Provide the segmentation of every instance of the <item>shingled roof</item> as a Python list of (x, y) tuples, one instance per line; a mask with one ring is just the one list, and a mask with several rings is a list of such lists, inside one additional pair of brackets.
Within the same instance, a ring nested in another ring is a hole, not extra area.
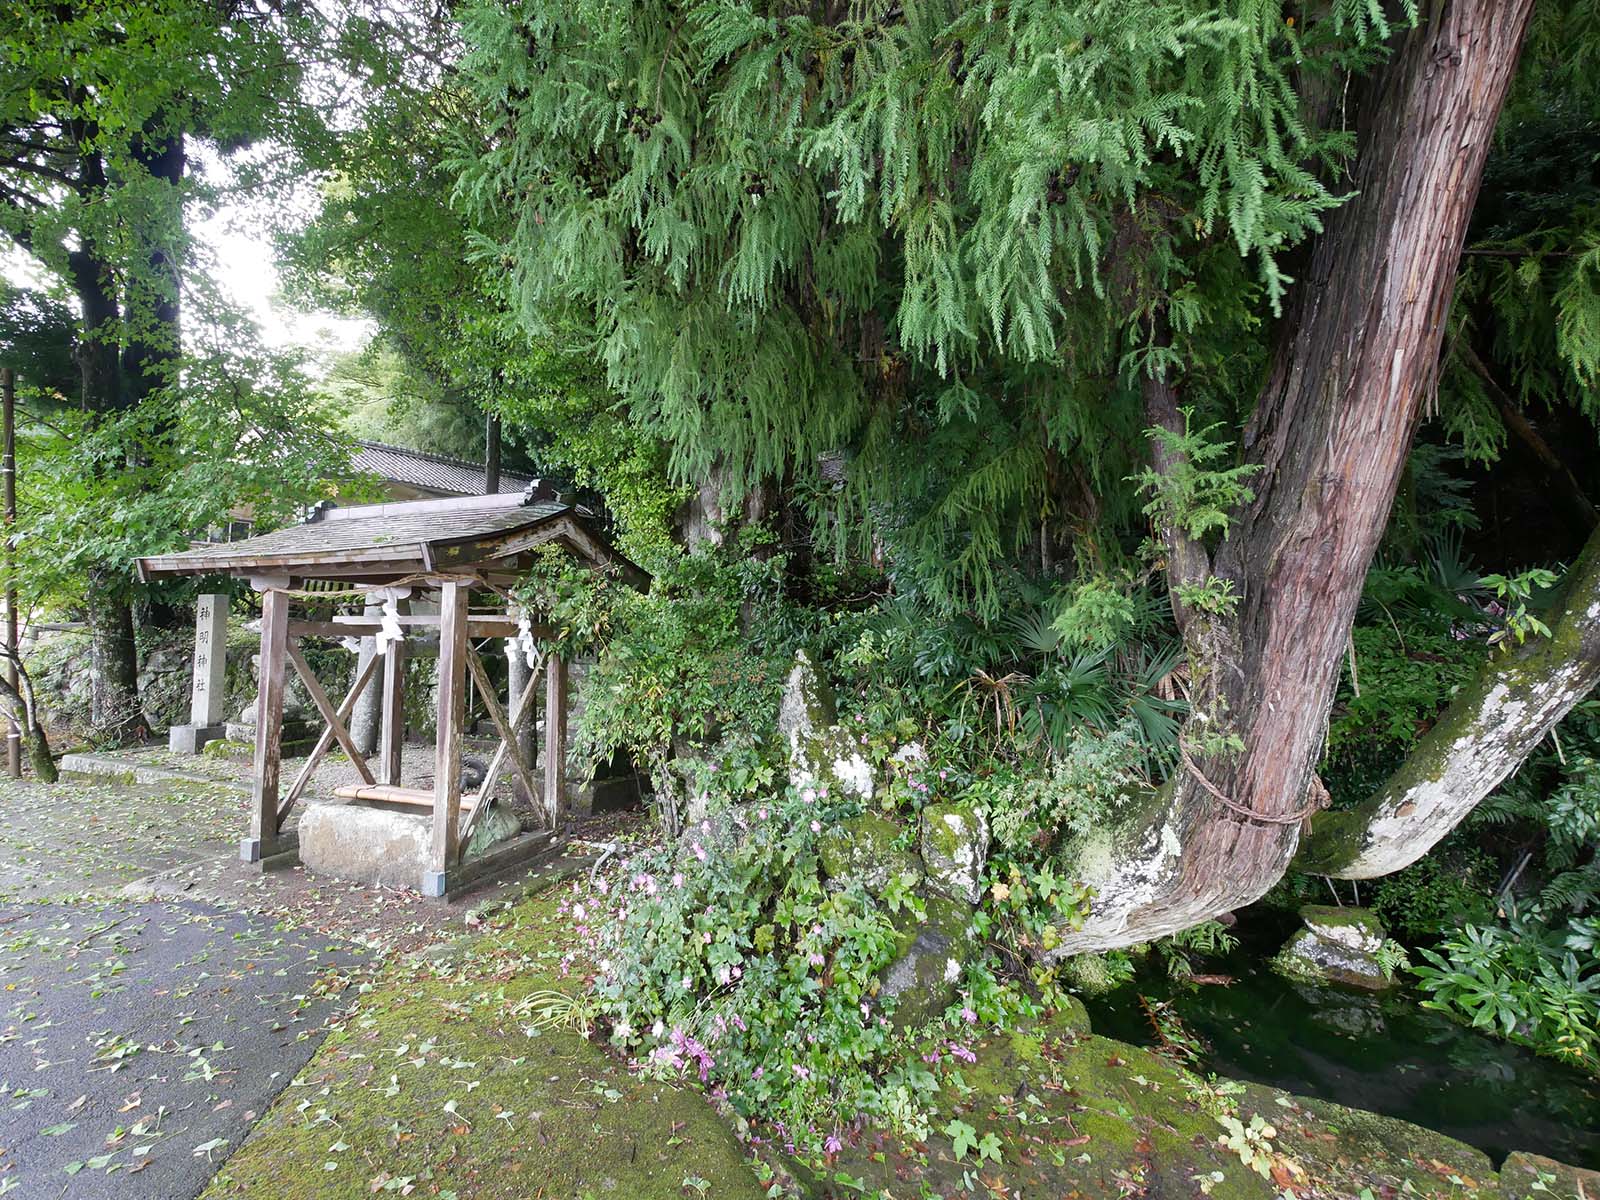
[(553, 541), (594, 566), (614, 570), (634, 586), (645, 586), (649, 576), (616, 550), (592, 527), (587, 511), (560, 500), (541, 498), (531, 487), (525, 495), (480, 496), (342, 507), (323, 504), (303, 523), (237, 541), (197, 545), (183, 551), (138, 559), (140, 578), (201, 574), (272, 575), (314, 579), (382, 580), (424, 574), (478, 573), (487, 576), (515, 575), (526, 568), (532, 550)]
[[(485, 471), (483, 465), (449, 456), (417, 451), (364, 439), (354, 457), (353, 466), (358, 472), (374, 474), (388, 481), (403, 484), (420, 490), (455, 496), (479, 495), (485, 493)], [(521, 493), (532, 481), (530, 477), (514, 473), (501, 472), (499, 494)]]

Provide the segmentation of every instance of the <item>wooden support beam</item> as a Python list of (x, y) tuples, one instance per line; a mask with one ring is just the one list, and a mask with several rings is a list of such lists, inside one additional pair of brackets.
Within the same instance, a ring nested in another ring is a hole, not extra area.
[[(478, 686), (480, 697), (492, 723), (502, 739), (501, 744), (530, 799), (539, 792), (532, 772), (524, 759), (515, 737), (515, 730), (505, 717), (496, 698), (496, 690), (476, 650), (467, 644), (467, 664)], [(485, 801), (469, 816), (467, 824), (461, 835), (464, 842), (479, 811), (489, 807)], [(484, 784), (479, 793), (480, 800), (487, 801), (489, 794), (489, 780), (486, 773)], [(498, 749), (495, 757), (501, 757)]]
[(546, 656), (546, 700), (544, 756), (544, 780), (545, 806), (550, 830), (559, 830), (566, 807), (566, 751), (568, 672), (566, 662), (552, 649)]
[(430, 895), (430, 876), (444, 877), (446, 869), (457, 862), (459, 846), (461, 743), (463, 734), (467, 643), (466, 627), (468, 588), (461, 583), (447, 582), (442, 585), (440, 607), (440, 653), (438, 671), (438, 701), (436, 714), (435, 797), (429, 867), (423, 881), (423, 892)]
[(262, 862), (278, 853), (282, 715), (284, 704), (288, 617), (291, 598), (283, 591), (271, 588), (263, 593), (262, 604), (263, 611), (260, 647), (260, 685), (252, 773), (251, 835), (241, 844), (241, 857), (247, 862)]
[(401, 781), (403, 748), (406, 728), (404, 702), (405, 667), (407, 650), (404, 642), (394, 641), (386, 644), (383, 654), (384, 674), (380, 704), (380, 776), (382, 783), (397, 787)]
[(286, 653), (326, 724), (364, 782), (370, 785), (376, 782), (363, 756), (355, 745), (339, 713), (335, 711), (320, 682), (306, 661), (295, 640), (289, 637), (286, 641)]
[[(326, 726), (279, 808), (278, 817), (280, 826), (310, 782), (316, 769), (334, 741), (334, 734), (331, 726)], [(376, 670), (381, 660), (375, 655), (360, 673), (351, 689), (340, 706), (338, 712), (342, 721), (348, 721), (360, 695)]]

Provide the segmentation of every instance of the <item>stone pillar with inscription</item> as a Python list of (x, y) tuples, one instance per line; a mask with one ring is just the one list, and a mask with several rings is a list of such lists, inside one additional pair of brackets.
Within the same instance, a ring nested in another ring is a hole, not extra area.
[(190, 723), (171, 727), (169, 731), (169, 750), (181, 753), (198, 753), (206, 743), (224, 737), (226, 693), (225, 680), (229, 601), (227, 594), (205, 594), (197, 598)]

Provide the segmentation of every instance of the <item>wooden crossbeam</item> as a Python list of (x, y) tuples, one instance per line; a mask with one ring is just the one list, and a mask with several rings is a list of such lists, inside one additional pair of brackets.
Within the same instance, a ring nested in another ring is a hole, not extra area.
[[(390, 804), (432, 811), (435, 798), (433, 790), (381, 785), (346, 785), (335, 788), (332, 793), (336, 797)], [(469, 810), (477, 803), (473, 798), (463, 797), (461, 801), (463, 809)]]
[[(382, 628), (380, 619), (354, 615), (337, 615), (330, 619), (295, 619), (290, 622), (289, 633), (294, 637), (310, 636), (332, 638), (376, 635)], [(501, 614), (471, 614), (467, 620), (468, 637), (513, 637), (521, 631), (517, 620)], [(415, 631), (436, 631), (440, 625), (437, 614), (402, 614), (397, 618), (401, 627)], [(535, 636), (547, 636), (552, 632), (548, 626), (533, 626)]]
[[(316, 769), (334, 741), (332, 725), (326, 725), (322, 731), (319, 738), (306, 762), (302, 767), (279, 809), (278, 817), (280, 826), (309, 784)], [(342, 721), (347, 723), (360, 695), (383, 660), (375, 654), (359, 674), (353, 686), (339, 707), (338, 713)]]
[(366, 763), (365, 758), (355, 745), (342, 719), (331, 704), (320, 682), (304, 658), (295, 639), (289, 638), (286, 643), (287, 655), (325, 722), (365, 783), (372, 784), (376, 781)]
[[(530, 799), (536, 794), (536, 783), (516, 741), (515, 730), (507, 720), (499, 705), (495, 688), (475, 648), (468, 642), (466, 658), (468, 667), (479, 688), (480, 697), (492, 723), (501, 738), (501, 747), (505, 752), (504, 757), (510, 760)], [(483, 803), (478, 807), (486, 809), (491, 781), (487, 774), (478, 794)], [(461, 835), (461, 845), (465, 846), (476, 813), (476, 809), (468, 818)], [(501, 751), (497, 748), (496, 759), (502, 759)]]

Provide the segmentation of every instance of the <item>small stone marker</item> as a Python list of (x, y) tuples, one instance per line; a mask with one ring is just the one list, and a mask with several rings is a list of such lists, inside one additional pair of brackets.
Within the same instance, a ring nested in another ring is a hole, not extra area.
[(196, 628), (191, 699), (191, 720), (189, 724), (173, 726), (169, 731), (169, 749), (181, 753), (198, 753), (207, 742), (221, 738), (224, 733), (226, 694), (225, 680), (229, 597), (225, 594), (206, 594), (198, 597), (196, 604)]

